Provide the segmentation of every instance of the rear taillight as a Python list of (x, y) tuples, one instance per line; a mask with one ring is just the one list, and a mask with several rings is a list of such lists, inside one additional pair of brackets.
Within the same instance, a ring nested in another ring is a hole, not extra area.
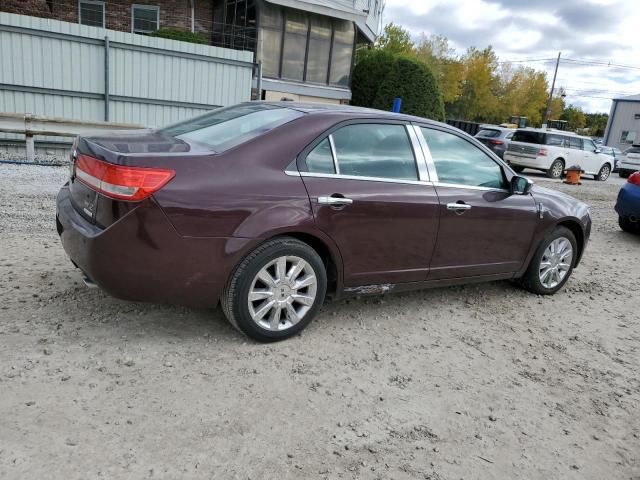
[(490, 140), (490, 144), (495, 145), (503, 145), (504, 143), (503, 141), (499, 140)]
[(630, 175), (628, 179), (628, 182), (634, 185), (640, 186), (640, 171), (638, 172), (636, 172)]
[(539, 150), (538, 155), (539, 156), (547, 156), (547, 149), (543, 149), (543, 148)]
[(89, 156), (80, 154), (77, 158), (75, 172), (77, 179), (88, 186), (111, 198), (123, 200), (137, 201), (145, 199), (161, 188), (175, 176), (175, 171), (164, 169), (122, 166), (104, 162)]

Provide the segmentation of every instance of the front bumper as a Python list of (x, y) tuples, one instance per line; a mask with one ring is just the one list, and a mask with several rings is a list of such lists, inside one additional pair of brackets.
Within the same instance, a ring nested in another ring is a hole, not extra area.
[(69, 189), (65, 185), (58, 194), (56, 222), (63, 248), (72, 261), (90, 280), (112, 296), (128, 300), (189, 305), (213, 306), (217, 303), (228, 276), (243, 254), (249, 240), (233, 238), (205, 238), (183, 237), (177, 233), (159, 206), (152, 200), (146, 200), (108, 228), (102, 229), (90, 223), (76, 211), (71, 203)]
[(624, 217), (633, 216), (640, 219), (640, 187), (627, 182), (620, 190), (617, 199), (615, 210), (619, 216)]

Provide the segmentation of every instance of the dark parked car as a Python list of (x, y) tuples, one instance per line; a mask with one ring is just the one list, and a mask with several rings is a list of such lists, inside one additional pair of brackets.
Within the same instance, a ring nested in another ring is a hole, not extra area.
[(497, 155), (502, 158), (509, 142), (513, 135), (516, 129), (502, 127), (494, 125), (481, 125), (479, 130), (475, 137), (490, 149)]
[(474, 138), (447, 125), (415, 117), (352, 107), (256, 102), (216, 110), (211, 113), (159, 130), (79, 138), (72, 152), (72, 174), (57, 198), (57, 228), (67, 254), (88, 279), (112, 295), (131, 300), (215, 306), (219, 301), (230, 322), (247, 335), (262, 342), (282, 339), (301, 331), (315, 316), (326, 297), (379, 293), (511, 278), (536, 294), (552, 294), (562, 287), (580, 260), (590, 235), (591, 221), (588, 206), (566, 195), (533, 185), (528, 179), (519, 176)]
[(621, 188), (618, 195), (615, 209), (619, 216), (619, 224), (622, 230), (631, 233), (640, 233), (640, 172), (635, 172), (629, 176), (628, 180)]

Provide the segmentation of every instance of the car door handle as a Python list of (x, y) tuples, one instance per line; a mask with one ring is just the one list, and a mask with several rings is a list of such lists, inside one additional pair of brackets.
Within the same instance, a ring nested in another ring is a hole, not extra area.
[(447, 210), (455, 211), (455, 212), (460, 214), (472, 208), (472, 206), (464, 203), (448, 203), (447, 206)]
[(318, 199), (318, 204), (325, 205), (336, 206), (340, 206), (351, 205), (353, 202), (353, 200), (348, 198), (331, 196), (319, 196)]

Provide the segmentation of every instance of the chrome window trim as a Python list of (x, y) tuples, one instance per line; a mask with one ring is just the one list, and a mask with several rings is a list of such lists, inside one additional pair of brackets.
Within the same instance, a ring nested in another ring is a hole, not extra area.
[(354, 180), (371, 181), (375, 182), (390, 183), (433, 186), (433, 183), (429, 181), (397, 179), (381, 177), (375, 177), (359, 176), (339, 174), (333, 174), (309, 172), (298, 172), (297, 174), (290, 171), (284, 171), (287, 175), (304, 177), (323, 178)]
[[(332, 156), (333, 160), (334, 168), (336, 174), (340, 174), (339, 164), (338, 163), (334, 140), (332, 134), (329, 134), (328, 139)], [(306, 157), (305, 160), (306, 162)]]
[(422, 150), (430, 181), (434, 182), (438, 182), (439, 177), (428, 145), (421, 130), (421, 126), (416, 124), (412, 124), (413, 129), (415, 133)]
[(431, 177), (428, 168), (424, 150), (421, 144), (417, 133), (413, 125), (405, 125), (405, 128), (410, 140), (411, 145), (414, 153), (414, 160), (415, 160), (418, 172), (418, 177), (420, 181), (430, 181)]
[(453, 184), (435, 181), (432, 184), (436, 187), (456, 188), (463, 189), (468, 189), (482, 191), (490, 191), (510, 193), (508, 189), (504, 189), (492, 187), (473, 186), (469, 185), (461, 184)]

